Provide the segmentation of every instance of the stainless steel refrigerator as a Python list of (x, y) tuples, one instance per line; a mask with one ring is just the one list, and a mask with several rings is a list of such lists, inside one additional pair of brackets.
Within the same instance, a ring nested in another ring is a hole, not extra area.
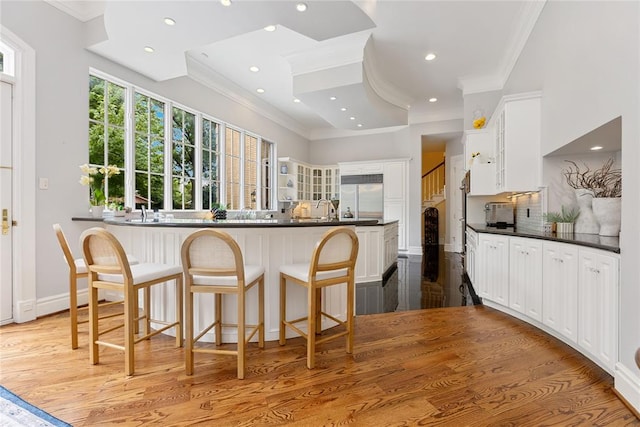
[(382, 220), (384, 216), (383, 209), (383, 174), (371, 174), (369, 175), (349, 175), (341, 177), (340, 196), (340, 218), (345, 220), (345, 212), (350, 211), (353, 215), (353, 219), (377, 219)]

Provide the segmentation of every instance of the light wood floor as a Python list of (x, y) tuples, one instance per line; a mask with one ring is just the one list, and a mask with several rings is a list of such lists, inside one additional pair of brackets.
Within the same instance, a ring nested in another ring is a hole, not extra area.
[(612, 392), (612, 378), (576, 351), (533, 327), (487, 307), (460, 307), (357, 316), (354, 358), (344, 353), (343, 341), (325, 344), (314, 371), (306, 369), (304, 343), (300, 338), (289, 340), (284, 348), (271, 341), (263, 351), (251, 345), (246, 380), (237, 380), (234, 360), (222, 356), (213, 361), (210, 355), (196, 354), (195, 374), (190, 378), (184, 374), (183, 350), (174, 348), (174, 340), (160, 335), (136, 346), (136, 376), (123, 376), (123, 354), (113, 349), (102, 349), (100, 365), (89, 365), (86, 326), (82, 329), (79, 349), (71, 351), (68, 336), (68, 313), (61, 313), (21, 325), (8, 325), (0, 328), (0, 383), (26, 400), (74, 426), (119, 425), (123, 426), (162, 425), (281, 425), (317, 426), (326, 425), (389, 426), (425, 425), (452, 426), (603, 426), (640, 425), (639, 421)]

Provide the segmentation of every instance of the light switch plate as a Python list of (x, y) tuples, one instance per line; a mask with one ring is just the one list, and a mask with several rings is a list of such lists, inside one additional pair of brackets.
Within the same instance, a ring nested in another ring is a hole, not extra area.
[(42, 190), (47, 190), (49, 187), (49, 182), (48, 178), (39, 178), (39, 188)]

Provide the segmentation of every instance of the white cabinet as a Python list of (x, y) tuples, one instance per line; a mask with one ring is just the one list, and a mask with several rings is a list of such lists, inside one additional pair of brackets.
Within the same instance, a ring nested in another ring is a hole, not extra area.
[(578, 248), (574, 245), (544, 241), (543, 246), (543, 279), (542, 297), (543, 315), (542, 322), (574, 343), (577, 343), (578, 299)]
[(311, 167), (307, 165), (303, 164), (297, 164), (297, 200), (311, 200)]
[(542, 243), (540, 240), (525, 238), (511, 237), (509, 240), (509, 307), (538, 321), (542, 321)]
[(512, 191), (524, 191), (535, 190), (540, 186), (541, 166), (540, 141), (541, 129), (541, 101), (539, 92), (506, 96), (502, 98), (491, 119), (489, 126), (493, 131), (495, 142), (495, 184), (497, 193)]
[(339, 163), (340, 175), (354, 175), (375, 174), (379, 174), (383, 173), (383, 163), (380, 161), (368, 162), (370, 161), (365, 161), (361, 162), (349, 162)]
[(278, 201), (294, 201), (298, 200), (297, 185), (297, 179), (296, 175), (297, 165), (292, 161), (288, 159), (278, 159)]
[[(496, 194), (495, 175), (495, 160), (493, 135), (488, 128), (478, 130), (471, 130), (465, 131), (464, 150), (465, 168), (470, 171), (470, 190), (469, 195), (491, 195)], [(474, 159), (473, 153), (479, 153)]]
[(479, 240), (479, 249), (480, 253), (477, 270), (478, 280), (479, 296), (500, 304), (507, 306), (509, 301), (509, 238), (505, 236), (487, 234), (481, 233)]
[(617, 318), (619, 270), (619, 258), (604, 251), (579, 248), (578, 265), (578, 299), (579, 303), (578, 316), (578, 344), (596, 358), (596, 362), (613, 371), (617, 356), (617, 335), (618, 331)]
[(408, 245), (408, 239), (407, 235), (408, 213), (407, 207), (408, 203), (408, 161), (403, 159), (386, 161), (382, 163), (384, 202), (384, 220), (398, 220), (398, 239), (399, 249), (406, 250)]
[(360, 242), (358, 256), (356, 264), (355, 273), (357, 283), (363, 283), (375, 281), (381, 281), (383, 275), (391, 265), (397, 262), (398, 251), (397, 240), (397, 228), (396, 224), (389, 224), (384, 226), (370, 226), (356, 227), (356, 233)]
[(466, 233), (466, 244), (465, 265), (466, 271), (470, 281), (472, 285), (476, 285), (477, 255), (477, 233), (473, 230), (467, 226), (465, 233)]

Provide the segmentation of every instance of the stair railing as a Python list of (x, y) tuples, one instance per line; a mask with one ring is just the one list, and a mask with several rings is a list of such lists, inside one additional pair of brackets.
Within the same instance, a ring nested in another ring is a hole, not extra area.
[(422, 175), (422, 198), (423, 202), (432, 200), (433, 196), (437, 194), (441, 194), (444, 192), (445, 180), (445, 161), (443, 161), (434, 167), (429, 171)]

